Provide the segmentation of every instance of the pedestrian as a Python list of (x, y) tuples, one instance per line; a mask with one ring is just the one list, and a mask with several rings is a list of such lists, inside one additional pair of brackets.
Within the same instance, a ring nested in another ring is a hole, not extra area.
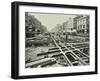
[(65, 41), (68, 42), (68, 34), (66, 33)]

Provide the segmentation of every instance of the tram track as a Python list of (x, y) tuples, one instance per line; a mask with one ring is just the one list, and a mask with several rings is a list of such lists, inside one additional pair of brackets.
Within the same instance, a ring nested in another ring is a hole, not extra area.
[(73, 66), (71, 62), (65, 54), (60, 47), (56, 42), (54, 38), (51, 36), (51, 37), (55, 44), (60, 50), (61, 52), (64, 56), (66, 60), (69, 64), (71, 66)]
[[(87, 65), (90, 63), (86, 63), (89, 61), (89, 55), (88, 55), (84, 53), (74, 46), (73, 47), (73, 43), (69, 44), (71, 43), (67, 43), (63, 42), (63, 43), (59, 40), (58, 40), (54, 38), (56, 37), (51, 35), (51, 39), (53, 43), (55, 46), (51, 48), (49, 48), (47, 52), (45, 52), (37, 54), (38, 57), (43, 57), (43, 59), (42, 60), (38, 60), (34, 62), (29, 63), (25, 66), (28, 67), (38, 67), (39, 66), (44, 67), (45, 65), (45, 67), (52, 63), (57, 63), (58, 65), (65, 66), (76, 66), (83, 65)], [(64, 62), (61, 62), (62, 61)]]
[[(68, 52), (73, 53), (71, 55), (72, 57), (76, 57), (82, 66), (83, 65), (88, 65), (85, 61), (71, 50), (61, 42), (59, 40), (60, 45), (61, 43), (64, 48), (65, 46), (65, 49), (69, 49), (68, 50), (64, 52), (61, 48), (57, 43), (55, 39), (51, 36), (51, 37), (55, 43), (58, 48), (59, 48), (61, 52), (64, 56), (68, 62), (70, 66), (73, 66), (72, 62), (70, 60), (66, 54), (66, 52)], [(88, 60), (89, 58), (89, 56), (80, 51), (80, 50), (75, 48), (74, 50), (77, 50), (80, 54), (84, 55)], [(70, 47), (73, 47), (72, 44), (69, 44)]]

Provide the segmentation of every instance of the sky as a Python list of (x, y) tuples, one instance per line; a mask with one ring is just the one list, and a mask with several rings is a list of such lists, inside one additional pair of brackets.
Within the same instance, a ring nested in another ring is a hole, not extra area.
[(52, 28), (53, 28), (58, 24), (62, 24), (64, 22), (68, 21), (69, 18), (73, 18), (77, 16), (75, 15), (61, 14), (57, 14), (43, 13), (38, 13), (34, 12), (36, 13), (32, 12), (29, 12), (29, 14), (35, 16), (35, 18), (36, 18), (45, 26), (46, 26), (48, 31), (52, 30)]

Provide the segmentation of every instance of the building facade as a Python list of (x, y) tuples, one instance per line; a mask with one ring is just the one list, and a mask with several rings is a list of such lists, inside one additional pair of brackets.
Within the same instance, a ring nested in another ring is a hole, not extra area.
[(78, 16), (74, 18), (74, 27), (77, 31), (77, 33), (80, 33), (89, 34), (89, 16), (85, 15), (83, 16)]

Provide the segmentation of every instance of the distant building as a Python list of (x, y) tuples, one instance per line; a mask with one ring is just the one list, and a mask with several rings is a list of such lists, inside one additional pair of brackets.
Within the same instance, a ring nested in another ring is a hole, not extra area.
[(73, 21), (74, 23), (73, 18), (69, 18), (69, 20), (67, 20), (67, 21), (63, 23), (63, 28), (65, 32), (69, 32), (72, 31), (72, 30), (74, 27)]
[(71, 33), (76, 32), (76, 29), (74, 29), (74, 22), (73, 18), (69, 18), (69, 19), (61, 24), (57, 24), (56, 27), (53, 28), (52, 31), (53, 32), (60, 34)]
[(63, 26), (61, 24), (57, 24), (54, 28), (52, 28), (51, 32), (53, 32), (57, 34), (61, 34), (63, 31)]
[(82, 15), (83, 16), (78, 16), (74, 18), (74, 28), (78, 31), (76, 32), (81, 33), (88, 34), (89, 32), (89, 16), (85, 15), (84, 16)]

